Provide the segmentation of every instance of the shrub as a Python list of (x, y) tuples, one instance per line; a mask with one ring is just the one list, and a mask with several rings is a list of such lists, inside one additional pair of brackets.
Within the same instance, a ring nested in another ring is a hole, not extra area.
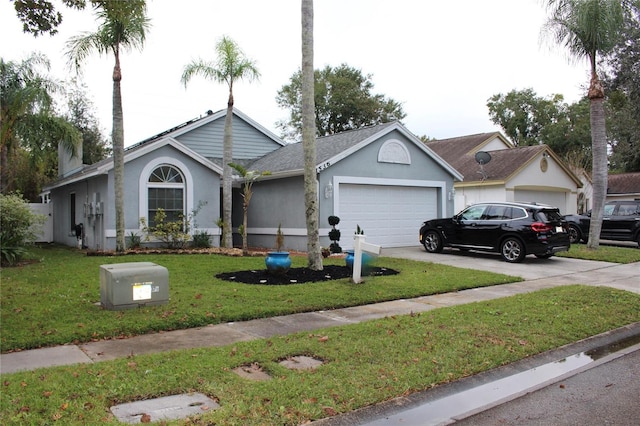
[(142, 230), (147, 234), (146, 241), (150, 240), (152, 236), (163, 243), (165, 247), (172, 249), (180, 248), (184, 248), (186, 244), (190, 239), (190, 236), (188, 232), (189, 222), (183, 219), (175, 221), (166, 221), (166, 214), (163, 209), (158, 209), (154, 218), (155, 226), (148, 226), (145, 218), (141, 218), (140, 222), (142, 226)]
[(210, 235), (205, 231), (198, 231), (200, 232), (196, 232), (193, 236), (193, 246), (196, 248), (207, 248), (211, 247)]
[(1, 260), (2, 264), (13, 265), (22, 259), (27, 252), (27, 247), (35, 241), (40, 230), (46, 219), (44, 215), (36, 214), (32, 212), (27, 203), (20, 193), (4, 195), (0, 193), (0, 244)]
[(129, 236), (129, 243), (128, 245), (129, 249), (137, 249), (141, 247), (142, 240), (141, 236), (134, 232), (131, 232)]

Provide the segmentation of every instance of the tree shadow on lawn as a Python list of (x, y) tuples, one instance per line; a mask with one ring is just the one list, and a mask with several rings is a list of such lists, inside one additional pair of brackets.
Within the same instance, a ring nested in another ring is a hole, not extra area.
[[(216, 277), (223, 280), (248, 284), (269, 285), (279, 285), (296, 284), (334, 280), (352, 277), (352, 271), (348, 266), (329, 265), (325, 265), (321, 271), (315, 271), (305, 267), (295, 268), (291, 268), (284, 274), (278, 274), (270, 273), (265, 269), (230, 272), (217, 274)], [(392, 269), (381, 267), (370, 267), (366, 274), (362, 273), (362, 277), (371, 276), (378, 276), (395, 275), (400, 272)]]

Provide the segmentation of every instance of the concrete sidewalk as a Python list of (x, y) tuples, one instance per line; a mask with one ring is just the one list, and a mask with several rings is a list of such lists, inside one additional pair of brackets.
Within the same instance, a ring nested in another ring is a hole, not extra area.
[(563, 285), (578, 284), (608, 286), (640, 294), (640, 263), (622, 265), (554, 257), (550, 260), (526, 259), (522, 264), (509, 264), (502, 261), (496, 256), (477, 254), (471, 255), (454, 252), (447, 254), (430, 254), (418, 247), (383, 250), (383, 256), (400, 257), (438, 263), (447, 263), (472, 269), (487, 270), (525, 277), (526, 281), (436, 295), (333, 310), (304, 313), (233, 323), (221, 324), (198, 328), (157, 333), (116, 340), (106, 340), (77, 345), (68, 345), (4, 354), (0, 355), (0, 374), (60, 365), (97, 362), (135, 355), (182, 349), (222, 346), (236, 342), (258, 339), (327, 327), (351, 324), (394, 315), (403, 315), (427, 311), (433, 309), (510, 296)]

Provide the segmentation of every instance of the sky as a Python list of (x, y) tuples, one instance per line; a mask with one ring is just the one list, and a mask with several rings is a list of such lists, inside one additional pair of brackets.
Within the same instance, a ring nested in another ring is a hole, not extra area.
[[(541, 97), (561, 93), (567, 102), (575, 102), (584, 95), (584, 86), (588, 81), (588, 63), (570, 61), (564, 49), (551, 43), (540, 34), (547, 15), (541, 0), (315, 0), (314, 5), (314, 68), (335, 67), (344, 63), (370, 76), (374, 86), (372, 92), (401, 102), (406, 115), (403, 124), (412, 134), (439, 139), (501, 130), (490, 121), (487, 100), (494, 94), (531, 88)], [(185, 88), (180, 79), (185, 65), (199, 58), (209, 61), (215, 60), (215, 45), (223, 35), (233, 38), (248, 58), (256, 62), (262, 78), (255, 82), (239, 81), (234, 84), (235, 107), (275, 134), (279, 134), (275, 122), (288, 119), (288, 111), (277, 107), (276, 94), (301, 66), (300, 0), (179, 0), (148, 0), (148, 15), (152, 24), (143, 51), (129, 51), (121, 57), (125, 147), (207, 113), (227, 108), (228, 86), (195, 76)], [(64, 17), (57, 35), (34, 37), (23, 32), (10, 0), (0, 0), (0, 56), (6, 61), (21, 61), (34, 51), (46, 54), (52, 65), (49, 75), (62, 81), (76, 75), (67, 65), (66, 44), (70, 37), (96, 30), (97, 26), (92, 10), (72, 11), (54, 0)], [(100, 56), (96, 53), (84, 63), (82, 77), (105, 137), (111, 133), (113, 56)]]

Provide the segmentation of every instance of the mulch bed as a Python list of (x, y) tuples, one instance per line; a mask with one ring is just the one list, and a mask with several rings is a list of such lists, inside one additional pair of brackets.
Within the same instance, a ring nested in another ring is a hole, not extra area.
[[(330, 265), (325, 265), (322, 271), (314, 271), (306, 267), (296, 268), (290, 268), (286, 274), (271, 274), (265, 269), (230, 272), (217, 274), (216, 278), (234, 282), (238, 282), (247, 284), (276, 285), (297, 284), (349, 278), (352, 276), (352, 270), (346, 266)], [(362, 273), (362, 277), (371, 276), (396, 275), (398, 271), (392, 269), (380, 267), (371, 267), (367, 274)]]

